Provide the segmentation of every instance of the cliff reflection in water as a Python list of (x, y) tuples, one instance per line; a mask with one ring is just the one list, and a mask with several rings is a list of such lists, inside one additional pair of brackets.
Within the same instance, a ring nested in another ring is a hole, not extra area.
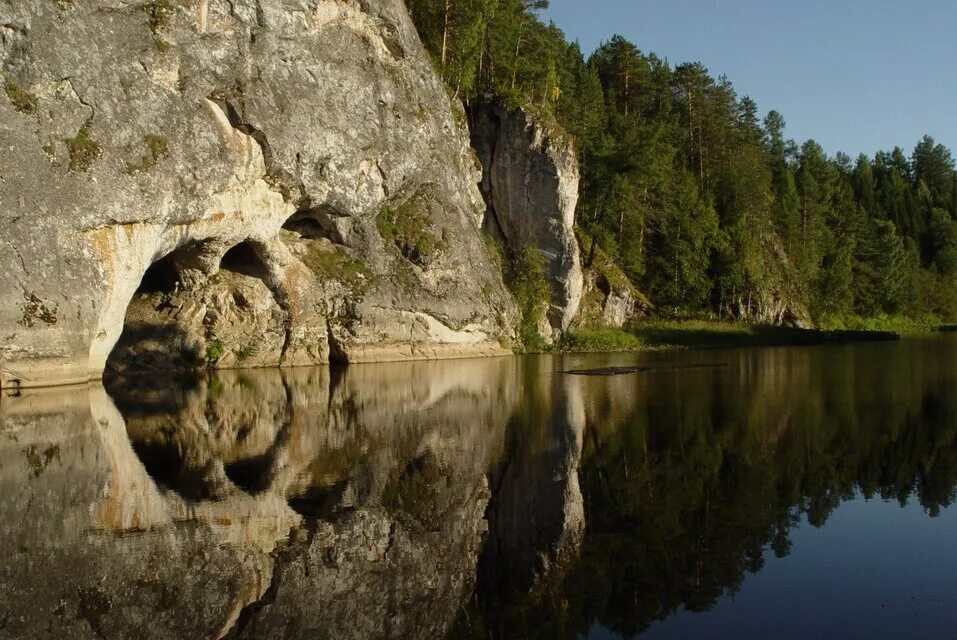
[[(581, 447), (578, 476), (586, 523), (576, 556), (558, 572), (530, 589), (480, 588), (450, 637), (541, 638), (582, 637), (598, 626), (625, 638), (643, 632), (653, 623), (684, 611), (706, 611), (724, 594), (738, 592), (748, 574), (761, 570), (769, 554), (781, 557), (791, 552), (790, 533), (802, 519), (819, 528), (843, 501), (861, 497), (917, 502), (931, 518), (954, 501), (957, 479), (957, 340), (807, 349), (736, 350), (703, 354), (664, 355), (661, 359), (726, 365), (709, 369), (660, 370), (639, 376), (579, 377), (569, 398), (582, 398), (585, 423), (581, 441), (569, 444), (568, 451)], [(547, 422), (548, 412), (530, 411), (513, 438), (526, 438), (525, 449), (545, 450), (527, 439)], [(845, 596), (860, 586), (850, 575), (841, 586)], [(794, 591), (786, 606), (802, 608), (800, 591)], [(552, 416), (564, 413), (561, 402), (551, 399)], [(956, 593), (937, 593), (943, 603)], [(855, 628), (862, 632), (869, 624), (861, 619)]]
[[(841, 348), (745, 350), (650, 355), (518, 358), (307, 369), (222, 372), (197, 380), (116, 380), (110, 386), (34, 392), (0, 400), (0, 545), (8, 554), (0, 569), (0, 638), (341, 637), (575, 637), (600, 624), (620, 634), (636, 633), (682, 609), (705, 610), (760, 568), (768, 554), (788, 554), (792, 527), (803, 517), (820, 526), (841, 502), (860, 493), (917, 501), (932, 515), (952, 501), (957, 477), (957, 341), (941, 341)], [(571, 376), (561, 370), (639, 361), (646, 364), (711, 362), (723, 367), (663, 370), (618, 377)]]
[(0, 637), (196, 638), (433, 637), (444, 634), (473, 584), (489, 494), (485, 471), (501, 451), (504, 428), (516, 402), (515, 359), (356, 367), (331, 378), (328, 369), (271, 370), (221, 373), (199, 381), (116, 382), (110, 389), (119, 411), (101, 388), (34, 394), (2, 399), (0, 547), (10, 552), (0, 571)]

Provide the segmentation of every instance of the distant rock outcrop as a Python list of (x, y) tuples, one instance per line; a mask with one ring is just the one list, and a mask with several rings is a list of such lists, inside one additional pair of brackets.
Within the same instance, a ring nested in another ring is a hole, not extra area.
[(547, 276), (551, 290), (551, 304), (547, 312), (549, 338), (556, 339), (570, 326), (578, 311), (583, 287), (580, 253), (574, 230), (580, 178), (577, 153), (572, 142), (551, 135), (525, 112), (510, 110), (497, 105), (485, 104), (474, 108), (472, 115), (472, 141), (484, 169), (481, 186), (487, 205), (484, 227), (486, 231), (503, 242), (510, 253), (517, 254), (526, 246), (537, 247), (547, 260)]
[(577, 326), (597, 326), (621, 328), (648, 315), (654, 308), (650, 302), (619, 267), (601, 250), (591, 245), (584, 272), (584, 291), (578, 316), (575, 322)]

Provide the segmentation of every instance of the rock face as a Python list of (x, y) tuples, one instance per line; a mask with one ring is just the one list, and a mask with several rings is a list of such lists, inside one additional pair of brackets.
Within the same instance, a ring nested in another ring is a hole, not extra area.
[(500, 353), (499, 338), (510, 336), (513, 307), (478, 235), (484, 209), (461, 108), (451, 103), (429, 64), (401, 0), (89, 0), (84, 2), (0, 1), (0, 59), (5, 91), (0, 97), (0, 272), (0, 369), (3, 386), (29, 386), (80, 381), (99, 376), (124, 327), (128, 309), (132, 327), (121, 350), (131, 359), (155, 364), (198, 359), (225, 366), (406, 359)]
[(623, 271), (600, 250), (596, 250), (590, 257), (590, 265), (584, 269), (584, 291), (578, 316), (575, 320), (576, 326), (596, 326), (620, 328), (645, 316), (652, 310), (653, 306), (631, 281)]
[(550, 338), (556, 338), (569, 327), (576, 315), (582, 295), (583, 281), (579, 247), (574, 231), (575, 212), (579, 191), (579, 171), (577, 154), (572, 143), (551, 137), (523, 112), (512, 112), (494, 104), (475, 108), (472, 133), (473, 145), (484, 168), (482, 191), (488, 206), (485, 221), (486, 231), (502, 240), (511, 253), (516, 254), (527, 246), (537, 247), (546, 256), (552, 299), (547, 315)]

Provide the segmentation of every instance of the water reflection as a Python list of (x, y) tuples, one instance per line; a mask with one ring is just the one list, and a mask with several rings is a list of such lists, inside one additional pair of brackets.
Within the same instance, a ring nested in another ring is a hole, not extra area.
[(0, 635), (7, 637), (225, 637), (434, 637), (444, 633), (474, 582), (489, 493), (485, 472), (501, 451), (504, 427), (517, 399), (514, 359), (354, 368), (333, 379), (325, 369), (223, 373), (198, 381), (118, 381), (111, 387), (119, 412), (101, 388), (4, 398), (0, 485), (6, 497), (0, 516), (0, 547), (13, 551), (0, 574)]
[[(838, 347), (488, 360), (218, 373), (198, 379), (112, 380), (107, 394), (102, 387), (30, 392), (0, 400), (0, 547), (9, 553), (0, 567), (0, 637), (157, 638), (576, 637), (598, 627), (629, 636), (679, 612), (707, 610), (771, 558), (790, 553), (792, 526), (803, 518), (820, 527), (841, 503), (859, 494), (917, 501), (931, 517), (951, 503), (957, 483), (957, 340)], [(610, 377), (570, 376), (562, 370), (637, 363), (653, 367), (644, 374)], [(658, 368), (674, 364), (723, 364), (712, 368)]]
[[(770, 555), (781, 557), (791, 552), (791, 528), (804, 517), (814, 526), (822, 527), (841, 502), (859, 496), (918, 502), (930, 517), (954, 501), (957, 471), (957, 343), (929, 341), (893, 345), (714, 352), (705, 355), (710, 362), (730, 365), (719, 369), (667, 371), (640, 377), (580, 378), (576, 395), (584, 399), (585, 426), (579, 476), (587, 524), (578, 555), (558, 581), (503, 598), (501, 588), (477, 592), (468, 615), (458, 619), (454, 637), (538, 638), (577, 637), (599, 628), (629, 638), (675, 614), (708, 610), (724, 595), (738, 591), (748, 574), (760, 570)], [(861, 619), (855, 628), (868, 637), (882, 637), (882, 631)], [(802, 607), (801, 598), (817, 597), (796, 589), (787, 607)], [(853, 598), (856, 577), (844, 576), (845, 598)], [(957, 597), (957, 583), (951, 579), (951, 592), (940, 594), (942, 603)], [(687, 353), (678, 357), (687, 363), (704, 355)], [(935, 630), (945, 635), (955, 620), (951, 615), (948, 626)], [(903, 550), (888, 548), (880, 551), (891, 555)]]

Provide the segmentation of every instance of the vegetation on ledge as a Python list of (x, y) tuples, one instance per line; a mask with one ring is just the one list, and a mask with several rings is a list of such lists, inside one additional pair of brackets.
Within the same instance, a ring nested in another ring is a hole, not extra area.
[(427, 265), (440, 253), (445, 250), (445, 242), (434, 234), (430, 228), (428, 211), (426, 205), (426, 195), (417, 194), (398, 207), (386, 207), (381, 210), (376, 219), (377, 228), (382, 238), (393, 243), (402, 255), (408, 260), (421, 266)]
[(640, 350), (647, 347), (646, 343), (634, 333), (623, 329), (595, 327), (597, 328), (582, 328), (568, 332), (556, 345), (556, 349), (563, 352), (607, 352)]
[(507, 283), (518, 304), (518, 308), (521, 315), (519, 331), (521, 344), (527, 351), (540, 351), (546, 348), (546, 343), (539, 330), (540, 323), (548, 308), (550, 296), (549, 286), (545, 275), (546, 271), (545, 258), (538, 249), (527, 245), (518, 256), (510, 262)]
[(899, 339), (902, 333), (906, 335), (926, 334), (934, 329), (900, 331), (901, 326), (910, 328), (903, 319), (897, 319), (898, 324), (891, 324), (881, 327), (860, 328), (806, 329), (714, 320), (655, 320), (638, 323), (625, 329), (605, 328), (582, 328), (571, 331), (555, 345), (555, 350), (561, 352), (608, 352), (671, 348), (780, 346), (804, 346), (826, 344), (841, 344), (866, 341), (886, 341)]

